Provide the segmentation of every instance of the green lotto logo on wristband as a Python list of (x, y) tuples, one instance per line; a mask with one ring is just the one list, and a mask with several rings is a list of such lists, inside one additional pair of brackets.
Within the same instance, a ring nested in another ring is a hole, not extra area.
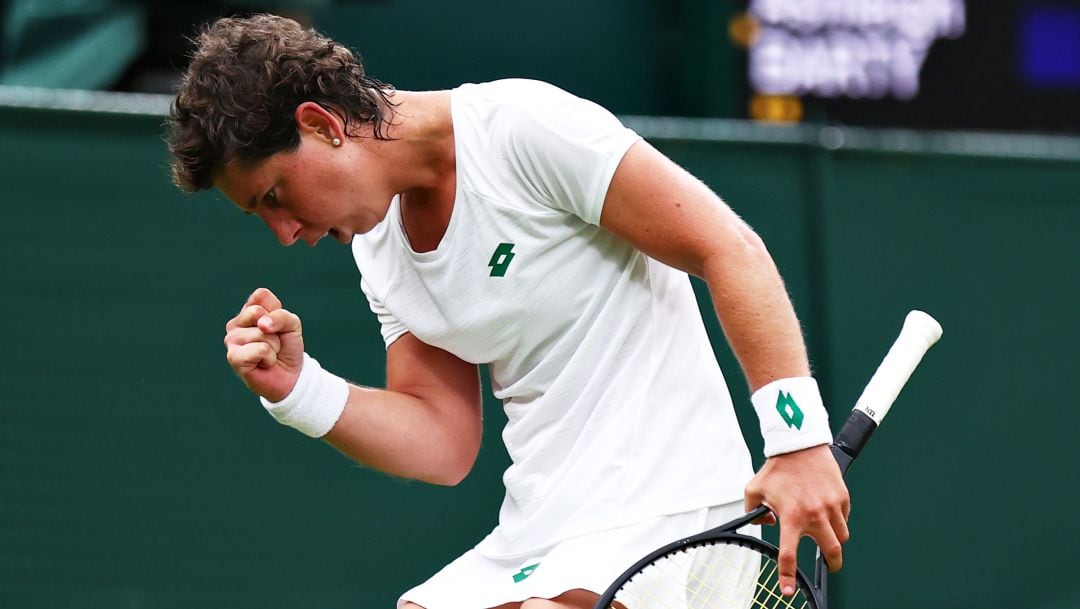
[(791, 396), (791, 394), (779, 390), (776, 408), (782, 418), (789, 428), (801, 429), (804, 418), (804, 414), (802, 410)]
[(487, 266), (493, 267), (489, 276), (496, 277), (504, 277), (508, 267), (515, 255), (512, 250), (515, 244), (509, 243), (501, 243), (496, 249)]

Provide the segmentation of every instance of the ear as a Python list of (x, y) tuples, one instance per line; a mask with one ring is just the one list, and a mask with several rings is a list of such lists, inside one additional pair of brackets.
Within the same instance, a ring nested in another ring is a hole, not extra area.
[(314, 102), (306, 101), (295, 108), (294, 116), (297, 127), (301, 135), (308, 134), (313, 134), (329, 143), (336, 138), (342, 142), (346, 141), (343, 124), (339, 117), (322, 106)]

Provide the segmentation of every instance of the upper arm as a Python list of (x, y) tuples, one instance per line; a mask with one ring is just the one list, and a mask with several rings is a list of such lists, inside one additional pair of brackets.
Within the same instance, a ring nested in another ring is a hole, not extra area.
[(478, 449), (482, 430), (482, 403), (477, 365), (466, 362), (446, 351), (422, 342), (410, 333), (404, 333), (387, 348), (387, 390), (415, 397), (425, 403), (440, 425), (448, 425), (452, 430), (452, 435), (461, 441), (464, 448)]
[(479, 450), (481, 430), (479, 379), (476, 366), (468, 364), (446, 352), (424, 344), (410, 334), (404, 334), (388, 348), (388, 382), (385, 390), (352, 385), (348, 404), (337, 422), (324, 439), (347, 455), (368, 466), (390, 474), (439, 484), (454, 485), (463, 480), (474, 464)]
[(624, 239), (646, 254), (671, 266), (700, 277), (705, 277), (705, 268), (711, 260), (723, 260), (732, 249), (764, 248), (756, 234), (707, 186), (644, 141), (638, 141), (624, 155), (608, 187), (600, 219), (600, 226)]

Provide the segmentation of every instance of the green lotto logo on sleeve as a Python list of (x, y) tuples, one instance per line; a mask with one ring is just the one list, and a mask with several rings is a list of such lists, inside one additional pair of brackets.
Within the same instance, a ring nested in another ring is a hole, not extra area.
[(488, 265), (492, 268), (490, 276), (495, 277), (503, 277), (515, 255), (512, 250), (515, 244), (509, 243), (501, 243), (494, 252)]
[(800, 430), (804, 419), (804, 414), (801, 408), (797, 404), (790, 394), (779, 390), (776, 407), (781, 417), (789, 428), (793, 427)]
[(513, 579), (515, 583), (519, 583), (529, 577), (536, 569), (540, 565), (537, 563), (522, 568), (521, 570), (513, 575)]

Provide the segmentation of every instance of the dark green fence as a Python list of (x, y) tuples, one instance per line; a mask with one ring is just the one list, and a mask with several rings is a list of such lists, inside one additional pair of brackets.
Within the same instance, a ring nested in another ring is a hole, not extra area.
[[(222, 326), (256, 286), (272, 286), (304, 319), (309, 348), (331, 369), (366, 384), (383, 382), (382, 345), (347, 250), (335, 245), (281, 249), (267, 230), (214, 195), (182, 196), (169, 185), (159, 117), (0, 107), (0, 170), (6, 231), (0, 262), (0, 316), (4, 330), (0, 356), (0, 606), (18, 608), (391, 607), (397, 594), (479, 539), (494, 523), (506, 459), (498, 435), (503, 420), (498, 405), (489, 401), (481, 463), (459, 488), (445, 489), (391, 479), (354, 465), (325, 446), (275, 424), (232, 375), (223, 358)], [(838, 608), (1075, 607), (1080, 601), (1072, 587), (1072, 542), (1080, 539), (1075, 378), (1080, 332), (1080, 142), (1064, 139), (765, 129), (737, 123), (631, 120), (654, 143), (706, 180), (764, 235), (782, 268), (807, 329), (813, 358), (836, 420), (849, 408), (910, 308), (923, 308), (940, 318), (946, 335), (911, 382), (881, 433), (849, 478), (853, 496), (853, 534), (836, 587)], [(717, 349), (741, 404), (747, 393), (718, 334)], [(750, 408), (741, 417), (755, 447), (760, 446)]]

